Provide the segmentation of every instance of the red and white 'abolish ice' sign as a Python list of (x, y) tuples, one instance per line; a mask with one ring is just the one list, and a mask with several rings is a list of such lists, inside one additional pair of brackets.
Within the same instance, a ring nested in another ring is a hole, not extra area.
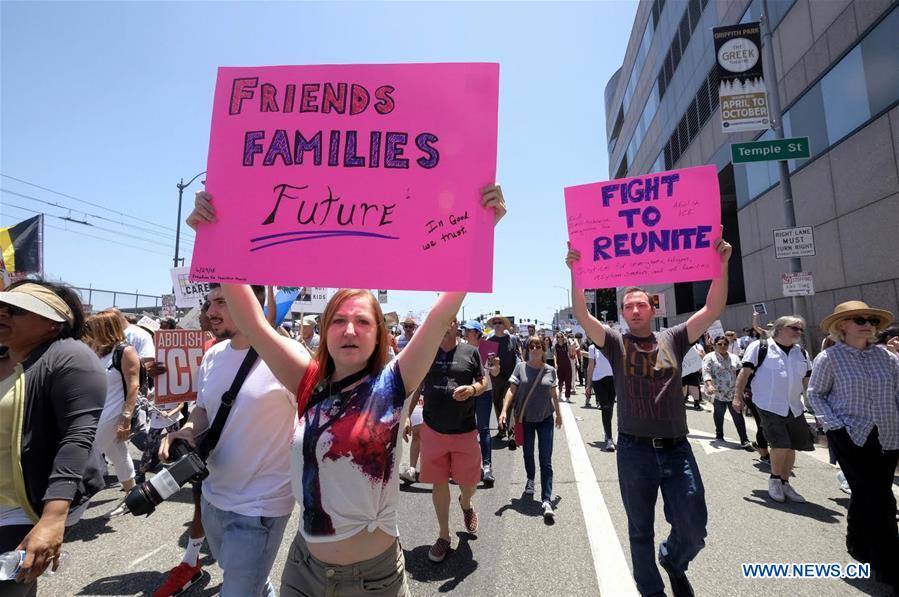
[(204, 331), (176, 329), (178, 330), (157, 330), (154, 339), (157, 351), (156, 360), (166, 368), (166, 373), (155, 378), (156, 397), (155, 404), (160, 405), (196, 400), (198, 383), (198, 369), (204, 353), (203, 345), (209, 337)]

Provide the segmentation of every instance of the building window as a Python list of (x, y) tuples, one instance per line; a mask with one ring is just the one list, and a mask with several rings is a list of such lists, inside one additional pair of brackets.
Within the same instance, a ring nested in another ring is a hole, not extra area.
[[(862, 57), (862, 46), (858, 45), (848, 54), (822, 79), (820, 84), (822, 100), (821, 108), (824, 114), (827, 132), (827, 143), (823, 143), (824, 147), (836, 143), (863, 122), (867, 121), (871, 116)], [(840, 109), (824, 110), (824, 105), (834, 106), (839, 105)], [(794, 106), (793, 110), (798, 112), (798, 108)], [(812, 93), (805, 95), (817, 95)]]
[[(768, 0), (768, 5), (770, 21), (769, 26), (771, 31), (775, 30), (794, 4), (796, 0)], [(753, 0), (739, 21), (740, 24), (751, 22), (759, 21), (764, 11), (762, 0)]]
[[(810, 160), (795, 160), (788, 162), (791, 172), (830, 149), (834, 145), (899, 102), (899, 71), (895, 64), (895, 58), (899, 53), (899, 11), (895, 7), (866, 37), (859, 42), (814, 85), (803, 93), (784, 114), (784, 136), (806, 136), (810, 138)], [(738, 205), (741, 209), (778, 182), (776, 162), (771, 162), (769, 167), (759, 163), (739, 165), (745, 175), (737, 190)], [(758, 140), (774, 138), (772, 131), (766, 131)]]

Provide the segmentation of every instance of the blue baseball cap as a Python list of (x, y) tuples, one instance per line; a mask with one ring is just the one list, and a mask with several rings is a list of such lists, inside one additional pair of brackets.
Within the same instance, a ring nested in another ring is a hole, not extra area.
[(475, 330), (481, 334), (483, 334), (483, 327), (481, 323), (476, 321), (468, 321), (463, 323), (461, 327), (462, 329)]

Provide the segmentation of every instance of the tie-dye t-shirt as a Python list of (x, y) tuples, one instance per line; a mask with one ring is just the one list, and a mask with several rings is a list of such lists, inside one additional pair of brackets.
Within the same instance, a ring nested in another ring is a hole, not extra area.
[[(378, 528), (392, 536), (398, 536), (397, 513), (399, 482), (396, 472), (398, 459), (397, 443), (402, 412), (406, 394), (396, 358), (379, 373), (365, 380), (356, 387), (307, 406), (305, 397), (297, 399), (302, 404), (291, 450), (292, 481), (294, 494), (301, 510), (300, 531), (307, 542), (332, 542), (346, 539), (365, 529), (371, 532)], [(300, 386), (300, 392), (316, 374), (314, 362), (308, 369)]]

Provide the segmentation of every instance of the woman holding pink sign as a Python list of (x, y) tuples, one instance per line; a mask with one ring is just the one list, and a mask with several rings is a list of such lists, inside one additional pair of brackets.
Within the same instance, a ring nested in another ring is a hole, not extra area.
[[(234, 321), (285, 388), (296, 388), (298, 420), (292, 447), (293, 486), (303, 519), (289, 552), (282, 579), (281, 595), (367, 594), (409, 595), (404, 569), (404, 555), (398, 538), (397, 511), (399, 493), (397, 440), (406, 396), (419, 386), (430, 367), (448, 325), (462, 305), (466, 292), (441, 293), (426, 319), (398, 356), (388, 361), (388, 333), (379, 304), (368, 289), (340, 289), (330, 300), (321, 319), (321, 344), (312, 357), (296, 343), (278, 335), (265, 320), (248, 286), (222, 286)], [(481, 207), (494, 210), (496, 224), (507, 211), (499, 185), (490, 185), (481, 190)], [(215, 213), (209, 193), (199, 192), (189, 225), (215, 222)]]

